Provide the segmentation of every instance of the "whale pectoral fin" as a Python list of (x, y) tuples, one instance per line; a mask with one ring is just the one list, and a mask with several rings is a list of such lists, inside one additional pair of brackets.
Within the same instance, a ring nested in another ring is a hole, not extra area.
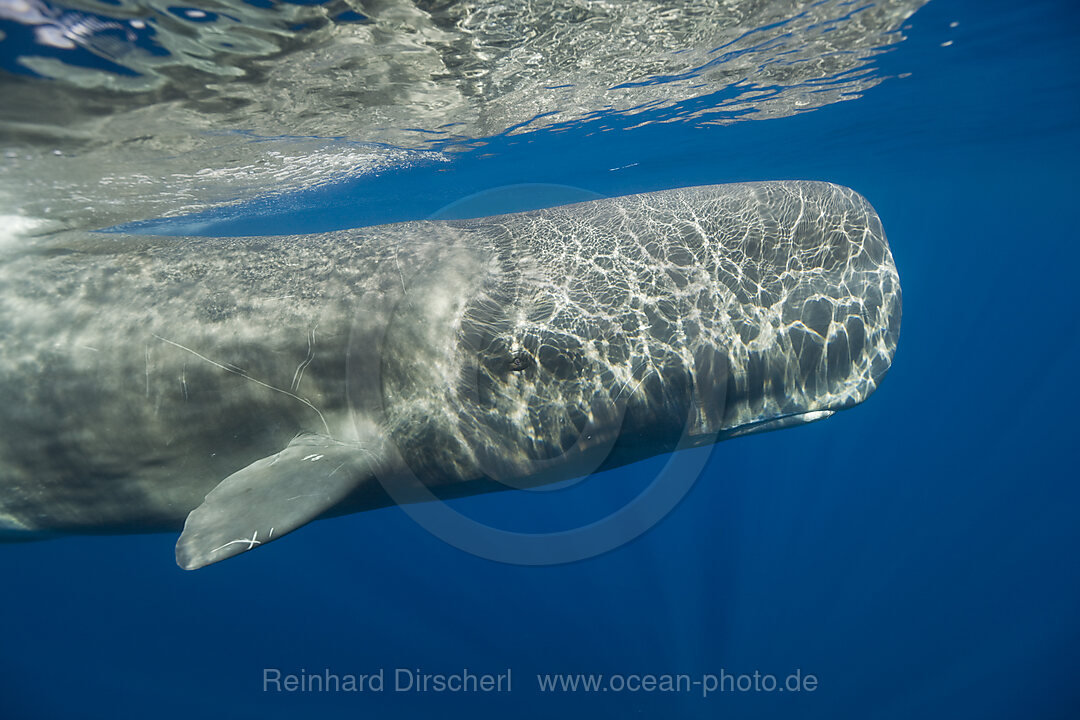
[(310, 522), (334, 506), (360, 484), (372, 478), (376, 459), (371, 452), (355, 445), (344, 444), (323, 436), (305, 435), (297, 438), (280, 453), (259, 460), (227, 477), (206, 496), (204, 502), (189, 514), (176, 547), (176, 561), (183, 569), (192, 570), (220, 561), (276, 539)]

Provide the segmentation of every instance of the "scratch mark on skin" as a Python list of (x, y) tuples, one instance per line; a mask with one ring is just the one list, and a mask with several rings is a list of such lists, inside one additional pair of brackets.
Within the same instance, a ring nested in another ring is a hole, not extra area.
[(293, 392), (298, 391), (299, 385), (303, 377), (304, 372), (313, 360), (315, 356), (314, 350), (315, 340), (315, 332), (319, 324), (317, 323), (311, 330), (308, 339), (308, 352), (305, 360), (300, 363), (295, 372), (293, 380), (290, 389)]
[(148, 344), (144, 345), (145, 365), (145, 379), (146, 395), (148, 399), (150, 395), (149, 366), (149, 361), (150, 353)]
[(272, 538), (274, 532), (274, 528), (272, 527), (269, 532), (269, 534), (267, 539), (268, 543)]
[(258, 531), (255, 531), (251, 539), (244, 538), (233, 540), (211, 551), (211, 554), (237, 543), (248, 543), (247, 551), (258, 545), (262, 545), (262, 542), (257, 540)]
[[(629, 396), (633, 396), (633, 395), (640, 387), (644, 381), (649, 376), (645, 375), (647, 376), (639, 380), (631, 391)], [(622, 386), (618, 395), (614, 398), (613, 402), (619, 400), (628, 385), (629, 381)]]
[(181, 378), (182, 394), (184, 401), (187, 402), (188, 400), (188, 390), (186, 382), (186, 361), (183, 365)]
[[(189, 353), (221, 369), (251, 381), (263, 387), (295, 399), (308, 407), (316, 413), (323, 425), (327, 435), (332, 437), (329, 427), (322, 413), (308, 400), (285, 390), (273, 386), (247, 375), (241, 371), (227, 366), (212, 360), (190, 348), (153, 333), (155, 338)], [(147, 359), (149, 356), (149, 351), (147, 345)], [(147, 388), (149, 388), (149, 382), (147, 378)]]
[(403, 275), (397, 254), (396, 252), (394, 255), (395, 266), (396, 266), (403, 291), (403, 293), (407, 295), (407, 291)]
[[(612, 400), (612, 402), (618, 401), (622, 396), (624, 392), (632, 381), (634, 374), (648, 361), (643, 359), (639, 365), (633, 369), (630, 376), (622, 385), (619, 391)], [(653, 371), (652, 369), (649, 369), (636, 384), (630, 394), (632, 396)]]
[(339, 464), (329, 475), (328, 477), (332, 476), (346, 464), (346, 463), (342, 462), (344, 463)]
[(297, 500), (301, 498), (310, 497), (323, 497), (323, 494), (319, 493), (311, 493), (309, 494), (303, 494), (291, 497), (286, 499), (286, 502)]
[(78, 347), (96, 352), (99, 352), (99, 349), (88, 345), (81, 345)]

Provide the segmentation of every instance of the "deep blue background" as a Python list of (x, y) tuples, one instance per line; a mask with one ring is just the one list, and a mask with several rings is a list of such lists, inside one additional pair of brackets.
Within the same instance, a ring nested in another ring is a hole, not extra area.
[[(350, 184), (284, 207), (300, 230), (427, 215), (470, 192), (519, 182), (560, 183), (607, 195), (691, 184), (782, 178), (825, 179), (852, 186), (874, 203), (889, 235), (904, 288), (903, 332), (894, 368), (868, 403), (814, 426), (722, 443), (687, 499), (647, 535), (607, 555), (563, 567), (503, 566), (466, 555), (431, 537), (396, 508), (314, 524), (268, 548), (189, 574), (172, 565), (173, 536), (71, 539), (0, 547), (0, 718), (376, 717), (615, 717), (875, 717), (1080, 718), (1080, 483), (1076, 469), (1080, 313), (1074, 301), (1080, 264), (1076, 193), (1080, 138), (1076, 14), (1073, 2), (934, 2), (913, 16), (907, 40), (878, 62), (886, 74), (913, 73), (868, 91), (865, 97), (792, 118), (701, 129), (672, 124), (591, 135), (590, 125), (502, 140), (458, 158), (448, 173), (432, 167)], [(401, 666), (436, 672), (514, 670), (514, 692), (508, 695), (266, 695), (259, 691), (262, 667), (357, 672)], [(539, 695), (536, 672), (717, 673), (814, 673), (820, 684), (814, 693)], [(505, 493), (457, 501), (459, 510), (512, 525), (546, 513), (587, 516), (653, 475), (663, 458), (591, 479), (570, 505), (559, 494)]]

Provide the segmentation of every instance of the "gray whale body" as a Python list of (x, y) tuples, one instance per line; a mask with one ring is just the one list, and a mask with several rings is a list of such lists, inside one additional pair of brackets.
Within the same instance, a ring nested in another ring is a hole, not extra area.
[(81, 237), (67, 245), (9, 253), (0, 269), (0, 540), (21, 540), (58, 534), (147, 532), (182, 529), (176, 561), (190, 570), (276, 539), (316, 518), (386, 506), (559, 481), (676, 449), (817, 420), (864, 401), (878, 386), (894, 358), (902, 313), (899, 280), (879, 218), (865, 199), (851, 189), (820, 182), (764, 182), (675, 189), (466, 221), (409, 222), (313, 236), (213, 239)]

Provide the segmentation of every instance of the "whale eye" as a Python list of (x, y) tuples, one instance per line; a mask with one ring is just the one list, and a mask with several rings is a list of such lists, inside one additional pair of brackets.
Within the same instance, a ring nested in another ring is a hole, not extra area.
[(524, 370), (531, 366), (531, 362), (528, 356), (523, 353), (519, 353), (510, 360), (509, 367), (510, 371), (519, 372)]

